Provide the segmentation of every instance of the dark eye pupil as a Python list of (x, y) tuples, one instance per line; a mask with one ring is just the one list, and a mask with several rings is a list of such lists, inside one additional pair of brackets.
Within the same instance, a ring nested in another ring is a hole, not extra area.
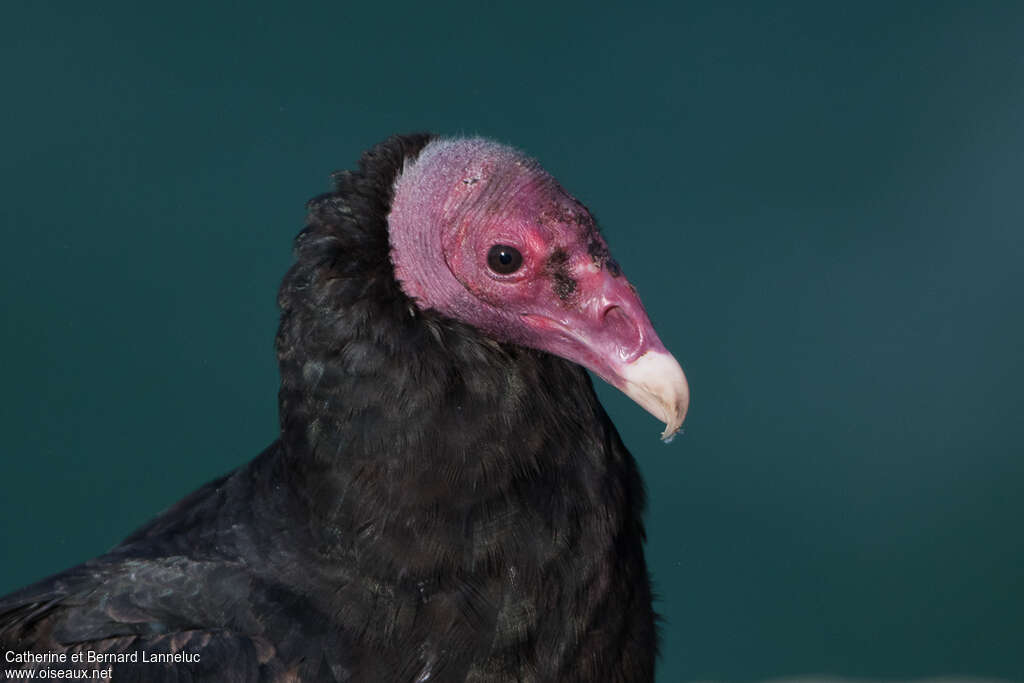
[(488, 252), (488, 266), (495, 272), (501, 274), (509, 274), (518, 270), (522, 263), (522, 255), (516, 248), (506, 245), (493, 245)]

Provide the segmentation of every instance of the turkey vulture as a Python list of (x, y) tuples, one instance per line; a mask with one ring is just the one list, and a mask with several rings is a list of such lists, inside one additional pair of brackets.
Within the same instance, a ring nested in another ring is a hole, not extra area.
[(584, 367), (607, 380), (666, 423), (666, 439), (680, 429), (689, 400), (681, 367), (660, 343), (634, 289), (611, 256), (591, 214), (531, 158), (487, 139), (394, 136), (364, 153), (357, 171), (336, 174), (334, 191), (312, 199), (279, 295), (280, 437), (250, 463), (202, 487), (132, 534), (111, 552), (0, 599), (0, 666), (112, 673), (115, 681), (348, 681), (357, 682), (652, 681), (657, 637), (643, 546), (644, 490), (634, 461), (599, 403)]

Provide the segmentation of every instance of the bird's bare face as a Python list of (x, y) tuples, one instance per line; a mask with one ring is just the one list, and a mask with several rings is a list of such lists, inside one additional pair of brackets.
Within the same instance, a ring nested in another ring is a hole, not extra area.
[(681, 368), (660, 342), (636, 292), (615, 262), (590, 213), (534, 162), (511, 149), (485, 140), (446, 140), (429, 144), (417, 162), (398, 179), (391, 217), (392, 257), (403, 288), (423, 309), (431, 308), (475, 326), (500, 340), (544, 350), (583, 365), (617, 387), (667, 424), (663, 437), (668, 438), (680, 428), (688, 406), (688, 388)]

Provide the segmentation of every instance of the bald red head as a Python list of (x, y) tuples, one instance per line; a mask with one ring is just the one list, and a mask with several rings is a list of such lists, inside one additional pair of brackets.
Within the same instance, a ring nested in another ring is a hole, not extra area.
[(635, 291), (612, 259), (590, 213), (534, 161), (511, 148), (485, 139), (441, 139), (428, 144), (397, 180), (389, 221), (392, 258), (402, 288), (421, 309), (432, 309), (476, 327), (499, 340), (537, 348), (580, 363), (620, 389), (666, 423), (665, 439), (680, 429), (688, 404), (688, 389), (681, 369), (659, 340)]

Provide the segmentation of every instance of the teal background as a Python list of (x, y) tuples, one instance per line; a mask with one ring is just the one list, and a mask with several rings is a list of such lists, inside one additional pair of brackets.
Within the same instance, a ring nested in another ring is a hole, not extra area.
[(607, 386), (600, 394), (642, 467), (650, 493), (648, 553), (665, 620), (659, 681), (747, 680), (818, 673), (886, 679), (952, 674), (1024, 679), (1024, 431), (1020, 395), (1024, 380), (1024, 6), (1019, 3), (667, 3), (617, 7), (588, 3), (447, 4), (57, 3), (8, 1), (0, 11), (2, 241), (0, 245), (2, 496), (0, 503), (1, 593), (100, 553), (196, 486), (256, 455), (276, 429), (275, 293), (309, 197), (325, 189), (329, 171), (351, 167), (361, 150), (392, 133), (424, 129), (490, 135), (531, 152), (600, 217), (610, 244), (690, 378), (694, 401), (684, 435), (664, 447), (654, 420)]

